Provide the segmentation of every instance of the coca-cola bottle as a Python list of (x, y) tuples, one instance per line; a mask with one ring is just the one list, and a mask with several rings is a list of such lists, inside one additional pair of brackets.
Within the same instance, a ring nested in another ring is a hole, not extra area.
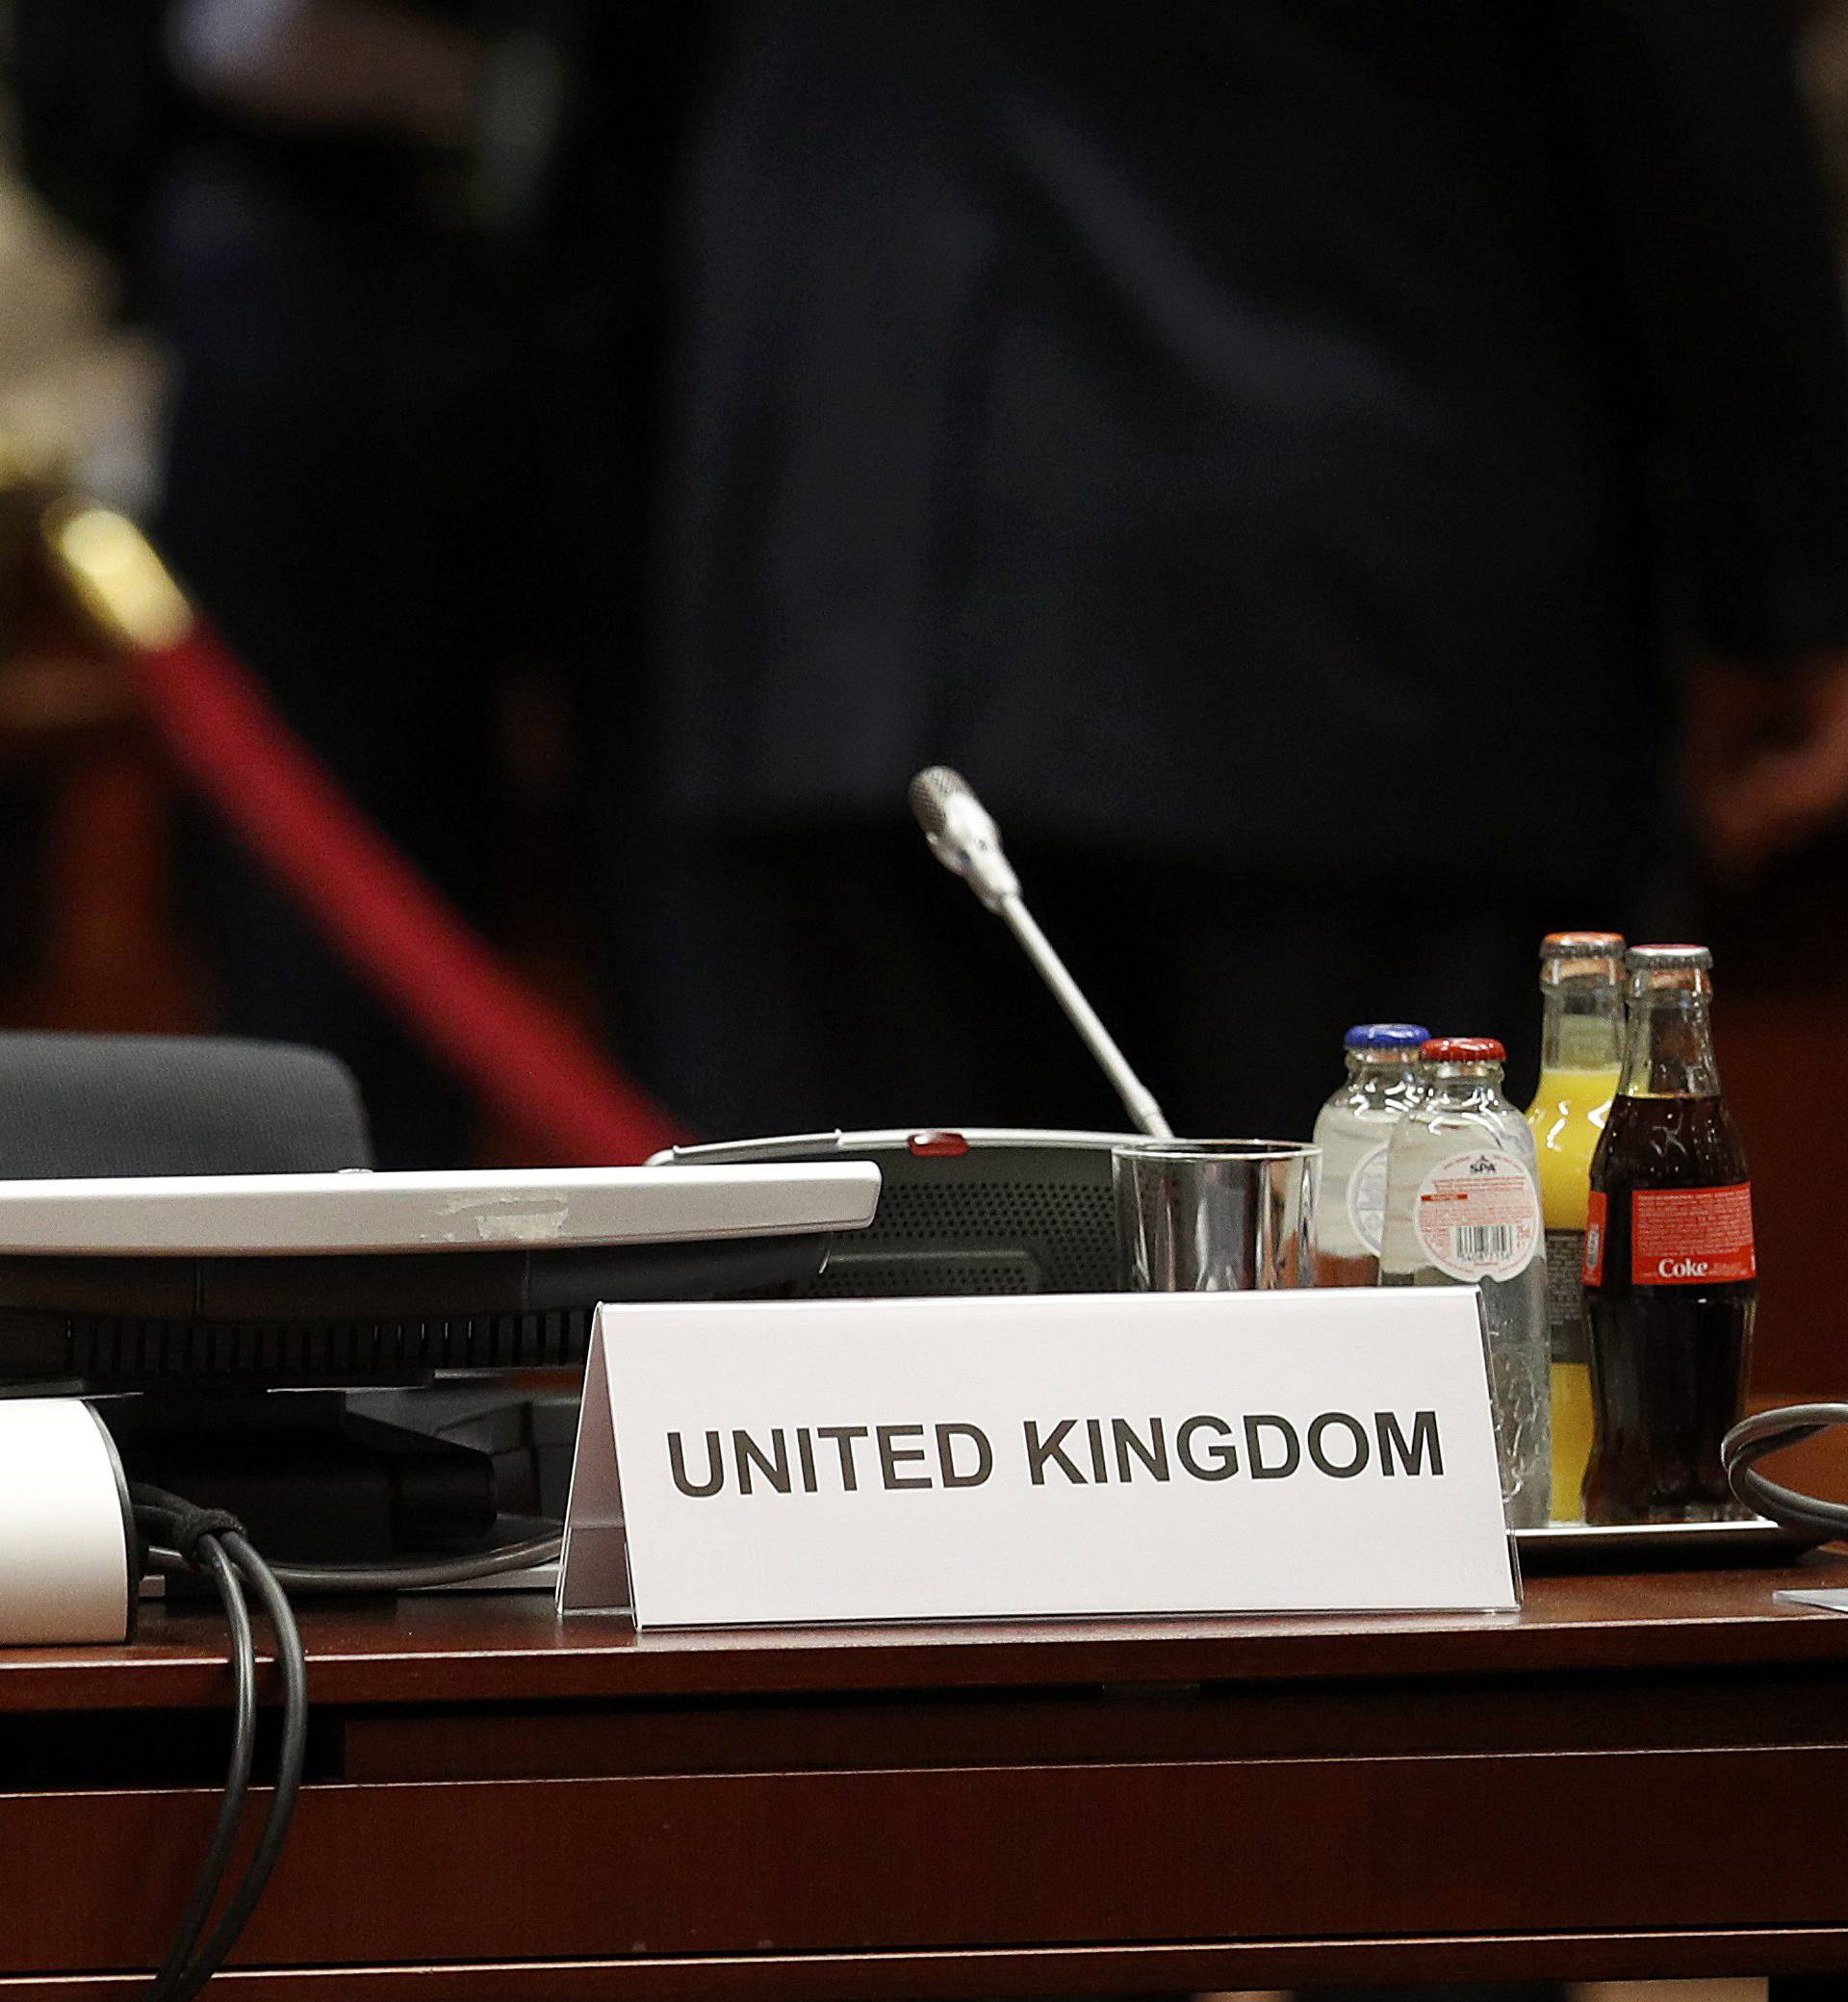
[(1758, 1288), (1750, 1188), (1743, 1149), (1722, 1095), (1710, 1033), (1711, 954), (1698, 946), (1639, 946), (1627, 954), (1629, 1024), (1620, 1088), (1592, 1162), (1584, 1269), (1589, 1323), (1594, 1438), (1585, 1485), (1585, 1520), (1593, 1524), (1712, 1521), (1738, 1514), (1720, 1465), (1719, 1443), (1741, 1412)]

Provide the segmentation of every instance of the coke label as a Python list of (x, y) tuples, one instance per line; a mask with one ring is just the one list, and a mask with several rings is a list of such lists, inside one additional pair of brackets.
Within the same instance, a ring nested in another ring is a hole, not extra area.
[(1636, 1190), (1632, 1191), (1631, 1283), (1640, 1286), (1707, 1286), (1754, 1280), (1757, 1275), (1750, 1182), (1726, 1187), (1675, 1190)]

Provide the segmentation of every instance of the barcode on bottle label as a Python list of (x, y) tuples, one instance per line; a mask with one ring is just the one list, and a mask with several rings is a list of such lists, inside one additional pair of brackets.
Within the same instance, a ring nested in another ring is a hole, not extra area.
[(1425, 1254), (1440, 1271), (1462, 1282), (1510, 1279), (1524, 1270), (1537, 1252), (1541, 1238), (1541, 1208), (1532, 1174), (1521, 1160), (1497, 1148), (1484, 1148), (1446, 1158), (1423, 1179), (1415, 1206), (1415, 1228)]
[(1588, 1353), (1588, 1333), (1583, 1301), (1583, 1270), (1586, 1259), (1584, 1232), (1548, 1229), (1545, 1236), (1551, 1359), (1553, 1364), (1586, 1364)]

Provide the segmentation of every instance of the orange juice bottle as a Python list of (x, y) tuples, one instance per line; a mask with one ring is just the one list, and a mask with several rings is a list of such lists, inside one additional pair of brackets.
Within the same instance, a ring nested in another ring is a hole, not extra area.
[(1593, 1436), (1582, 1269), (1591, 1162), (1617, 1090), (1624, 1052), (1623, 937), (1606, 932), (1551, 934), (1542, 943), (1540, 982), (1544, 1008), (1542, 1064), (1538, 1091), (1527, 1117), (1535, 1142), (1546, 1237), (1551, 1366), (1553, 1520), (1582, 1519), (1582, 1487)]

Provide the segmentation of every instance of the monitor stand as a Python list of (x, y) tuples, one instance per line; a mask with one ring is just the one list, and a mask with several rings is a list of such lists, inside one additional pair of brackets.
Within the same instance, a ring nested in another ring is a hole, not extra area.
[(354, 1395), (336, 1391), (207, 1392), (153, 1393), (96, 1399), (96, 1408), (116, 1441), (129, 1478), (167, 1489), (201, 1506), (226, 1509), (241, 1518), (257, 1549), (273, 1561), (346, 1565), (391, 1564), (474, 1553), (509, 1539), (496, 1531), (503, 1504), (496, 1491), (497, 1455), (481, 1447), (366, 1414)]

